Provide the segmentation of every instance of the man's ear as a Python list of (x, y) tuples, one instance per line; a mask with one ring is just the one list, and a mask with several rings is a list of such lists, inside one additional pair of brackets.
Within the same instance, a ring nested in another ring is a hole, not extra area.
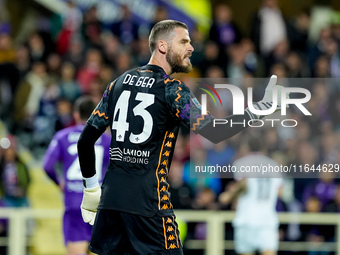
[(158, 50), (163, 54), (167, 54), (166, 53), (168, 50), (168, 45), (166, 41), (161, 40), (160, 39), (157, 43)]

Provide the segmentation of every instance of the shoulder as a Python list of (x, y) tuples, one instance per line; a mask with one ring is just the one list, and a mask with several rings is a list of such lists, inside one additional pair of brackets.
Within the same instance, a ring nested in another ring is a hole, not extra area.
[(111, 91), (114, 86), (116, 83), (117, 82), (123, 82), (127, 75), (131, 75), (136, 72), (136, 70), (139, 68), (132, 68), (134, 69), (130, 69), (121, 74), (114, 80), (108, 84), (106, 89), (108, 93), (110, 91)]
[(191, 99), (194, 98), (190, 90), (186, 84), (179, 80), (169, 77), (165, 79), (164, 78), (165, 90), (165, 95), (167, 103), (177, 108), (189, 107)]
[(163, 81), (165, 85), (165, 90), (166, 88), (167, 93), (175, 95), (178, 93), (182, 94), (183, 93), (190, 93), (190, 90), (187, 85), (180, 80), (169, 77), (166, 77)]
[(163, 79), (164, 84), (168, 86), (186, 86), (181, 80), (173, 78), (169, 76), (165, 76)]
[(154, 76), (158, 76), (163, 77), (163, 73), (160, 68), (155, 68), (155, 66), (151, 66), (145, 65), (147, 66), (142, 66), (130, 69), (125, 72), (118, 77), (117, 80), (120, 79), (125, 79), (127, 75), (134, 75), (143, 76), (147, 75)]

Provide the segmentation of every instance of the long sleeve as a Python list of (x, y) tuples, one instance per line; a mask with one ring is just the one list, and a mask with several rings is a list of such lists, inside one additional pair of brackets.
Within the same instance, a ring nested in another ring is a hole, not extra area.
[(95, 143), (105, 130), (106, 129), (100, 130), (96, 129), (95, 127), (88, 123), (87, 123), (82, 132), (79, 139), (77, 144), (79, 160), (82, 176), (86, 178), (89, 178), (95, 175), (96, 171), (95, 164), (95, 146), (94, 148)]
[(61, 160), (60, 159), (61, 154), (60, 151), (60, 146), (58, 141), (57, 136), (54, 136), (44, 156), (43, 161), (43, 167), (46, 173), (52, 181), (53, 180), (59, 186), (59, 182), (55, 167), (56, 163)]

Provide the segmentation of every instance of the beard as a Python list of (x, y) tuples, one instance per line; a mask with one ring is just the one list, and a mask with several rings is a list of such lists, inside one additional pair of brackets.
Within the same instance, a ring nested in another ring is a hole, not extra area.
[(170, 66), (172, 70), (172, 73), (190, 73), (192, 70), (192, 64), (189, 62), (187, 66), (183, 65), (183, 61), (185, 57), (187, 57), (191, 55), (186, 55), (184, 58), (175, 52), (170, 49), (169, 50), (166, 54), (166, 59)]

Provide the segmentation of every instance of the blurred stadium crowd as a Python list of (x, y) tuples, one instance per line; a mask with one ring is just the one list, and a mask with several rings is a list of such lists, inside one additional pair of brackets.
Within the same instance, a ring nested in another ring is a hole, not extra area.
[[(53, 135), (60, 129), (74, 125), (71, 106), (80, 95), (87, 94), (99, 103), (106, 85), (128, 69), (145, 64), (149, 61), (148, 33), (153, 24), (168, 17), (167, 10), (160, 6), (157, 10), (154, 21), (143, 27), (133, 20), (128, 6), (122, 6), (123, 20), (108, 26), (98, 19), (96, 6), (91, 7), (83, 13), (71, 2), (58, 30), (55, 19), (44, 19), (38, 27), (43, 28), (32, 33), (20, 43), (15, 43), (11, 33), (11, 24), (5, 19), (0, 19), (0, 120), (11, 134), (11, 149), (15, 140), (32, 151), (36, 158), (40, 160)], [(226, 4), (221, 4), (214, 11), (210, 32), (205, 35), (196, 28), (190, 31), (195, 51), (191, 58), (195, 70), (188, 76), (179, 76), (193, 91), (196, 87), (190, 83), (190, 78), (228, 78), (233, 79), (267, 77), (272, 74), (277, 74), (280, 85), (293, 86), (288, 78), (316, 78), (305, 87), (311, 91), (312, 97), (306, 106), (313, 116), (305, 116), (291, 108), (290, 116), (298, 121), (297, 127), (292, 129), (272, 128), (263, 128), (260, 132), (268, 154), (282, 164), (340, 164), (340, 83), (335, 79), (340, 77), (340, 23), (334, 22), (322, 28), (316, 40), (309, 40), (311, 17), (309, 10), (304, 10), (292, 19), (285, 18), (275, 0), (265, 0), (253, 17), (249, 17), (249, 31), (244, 35), (233, 21), (233, 12)], [(224, 206), (219, 203), (218, 195), (230, 184), (231, 179), (213, 178), (190, 178), (190, 146), (188, 129), (183, 127), (177, 143), (169, 177), (172, 189), (171, 194), (173, 206), (177, 209), (232, 210), (235, 205)], [(333, 173), (324, 173), (317, 178), (287, 179), (282, 197), (278, 203), (278, 211), (340, 212), (340, 182)], [(1, 191), (5, 206), (26, 206), (28, 201), (21, 201), (26, 195), (29, 179), (26, 167), (12, 151), (2, 148), (0, 153)], [(199, 161), (204, 165), (227, 165), (246, 153), (247, 149), (242, 142), (242, 136), (238, 135), (230, 140), (211, 146), (199, 137), (194, 138), (195, 150), (191, 159)], [(334, 233), (328, 229), (308, 226), (304, 228), (289, 226), (281, 229), (281, 240), (297, 240), (334, 241)], [(204, 224), (195, 224), (188, 233), (198, 239), (205, 239), (206, 232)], [(19, 163), (21, 172), (13, 173), (10, 166)], [(244, 82), (239, 85), (244, 92), (248, 85)], [(230, 109), (225, 109), (225, 114), (231, 114)], [(242, 134), (256, 131), (249, 129)]]

